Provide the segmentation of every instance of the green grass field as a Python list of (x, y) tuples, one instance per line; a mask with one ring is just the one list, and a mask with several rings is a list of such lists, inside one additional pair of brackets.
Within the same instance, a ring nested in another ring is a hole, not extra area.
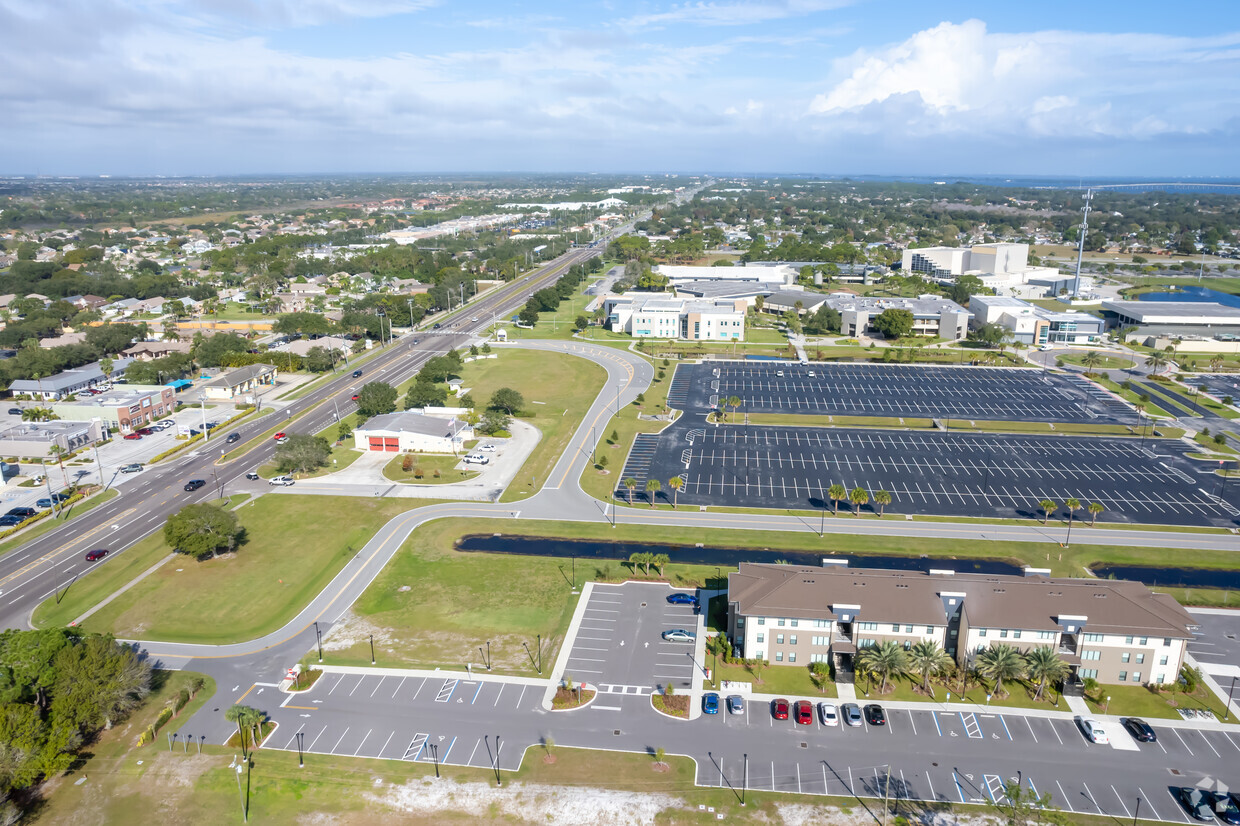
[[(468, 480), (478, 475), (478, 472), (470, 470), (459, 470), (455, 467), (460, 463), (460, 457), (452, 455), (418, 454), (401, 454), (395, 456), (383, 469), (384, 477), (392, 481), (415, 484), (443, 484)], [(411, 455), (414, 463), (412, 468), (407, 472), (402, 469), (406, 455)], [(418, 478), (414, 472), (419, 469), (423, 472), (422, 478)]]
[[(326, 497), (264, 496), (236, 509), (249, 540), (234, 554), (202, 562), (178, 555), (81, 623), (87, 631), (110, 632), (120, 637), (220, 644), (251, 639), (273, 630), (290, 620), (391, 517), (411, 509), (408, 501)], [(68, 624), (172, 552), (158, 531), (74, 584), (58, 604), (51, 598), (36, 609), (34, 622), (41, 627)], [(306, 529), (315, 525), (331, 525), (332, 530)], [(415, 506), (429, 504), (429, 500), (415, 500)]]
[[(1087, 705), (1095, 712), (1116, 715), (1152, 718), (1183, 719), (1176, 708), (1203, 709), (1212, 710), (1218, 719), (1222, 720), (1224, 712), (1223, 703), (1207, 688), (1200, 686), (1195, 694), (1188, 695), (1177, 692), (1157, 692), (1140, 685), (1107, 685), (1099, 687), (1097, 698), (1086, 696)], [(1233, 713), (1229, 720), (1234, 724), (1237, 718)]]
[[(750, 682), (755, 693), (783, 695), (790, 699), (809, 699), (818, 700), (837, 698), (836, 684), (828, 680), (821, 690), (813, 681), (807, 666), (799, 664), (769, 665), (760, 669), (760, 683), (750, 667), (739, 665), (725, 665), (720, 661), (716, 662), (708, 653), (705, 660), (706, 666), (714, 669), (713, 680), (702, 680), (704, 689), (718, 691), (720, 681)], [(749, 713), (759, 713), (756, 708)]]
[(634, 402), (622, 409), (619, 415), (601, 418), (597, 450), (594, 458), (597, 463), (605, 456), (608, 464), (602, 467), (596, 464), (586, 463), (580, 481), (583, 490), (599, 499), (608, 500), (614, 487), (620, 483), (619, 475), (623, 469), (624, 461), (633, 443), (636, 434), (659, 432), (667, 426), (667, 422), (641, 420), (637, 418), (639, 413), (658, 414), (665, 410), (666, 401), (676, 364), (664, 365), (662, 360), (655, 361), (655, 377), (645, 395), (645, 402)]

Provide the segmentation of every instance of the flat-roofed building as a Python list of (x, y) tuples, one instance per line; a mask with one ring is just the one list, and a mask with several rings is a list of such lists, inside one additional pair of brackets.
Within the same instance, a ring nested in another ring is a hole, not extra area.
[(419, 452), (446, 453), (461, 452), (464, 441), (474, 438), (471, 425), (454, 418), (447, 418), (406, 411), (378, 415), (369, 419), (355, 431), (355, 444), (358, 449), (373, 452)]
[(1037, 345), (1049, 343), (1087, 343), (1098, 339), (1103, 333), (1105, 323), (1101, 318), (1085, 313), (1072, 310), (1053, 310), (1031, 304), (1016, 298), (1004, 296), (978, 296), (970, 297), (969, 306), (973, 314), (971, 325), (976, 328), (986, 324), (998, 324), (1012, 331), (1014, 341)]
[(661, 293), (629, 292), (623, 295), (602, 296), (601, 301), (611, 331), (628, 333), (634, 337), (695, 340), (744, 341), (747, 304), (745, 299), (714, 300), (677, 298)]
[(138, 385), (123, 385), (97, 395), (78, 397), (77, 401), (53, 403), (50, 408), (62, 419), (73, 421), (89, 421), (98, 418), (108, 427), (128, 433), (174, 411), (176, 402), (174, 389), (168, 386)]
[(72, 452), (95, 443), (108, 434), (101, 417), (87, 421), (68, 421), (58, 420), (42, 422), (23, 422), (0, 429), (0, 455), (36, 457), (49, 456), (52, 446), (58, 446), (63, 452)]
[(1145, 334), (1175, 336), (1180, 333), (1189, 333), (1204, 336), (1219, 334), (1234, 335), (1240, 333), (1240, 308), (1212, 302), (1192, 302), (1113, 300), (1103, 300), (1100, 305), (1104, 318), (1110, 326), (1121, 327), (1138, 326)]
[(1025, 576), (852, 569), (843, 564), (825, 564), (821, 567), (744, 563), (728, 579), (728, 634), (743, 657), (765, 659), (773, 665), (805, 665), (822, 660), (848, 674), (859, 650), (891, 640), (906, 649), (925, 639), (936, 643), (964, 667), (991, 645), (1008, 644), (1024, 651), (1040, 646), (1051, 646), (1070, 667), (1073, 679), (1092, 678), (1107, 684), (1164, 684), (1176, 681), (1196, 621), (1173, 598), (1133, 581), (1053, 578), (1031, 570)]

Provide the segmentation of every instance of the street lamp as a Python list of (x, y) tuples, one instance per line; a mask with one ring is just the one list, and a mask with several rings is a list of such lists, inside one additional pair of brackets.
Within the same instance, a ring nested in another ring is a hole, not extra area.
[(304, 732), (299, 731), (296, 735), (299, 755), (299, 768), (304, 768), (304, 759), (303, 744)]
[(1103, 714), (1106, 714), (1109, 707), (1109, 702), (1111, 698), (1108, 694), (1105, 699)]
[(233, 761), (228, 768), (235, 769), (239, 796), (239, 801), (243, 817), (243, 822), (248, 824), (248, 813), (245, 804), (244, 798), (241, 787), (241, 775), (243, 771), (243, 765), (237, 761), (237, 758), (234, 754)]
[(209, 431), (206, 425), (205, 411), (206, 405), (206, 393), (200, 393), (198, 397), (200, 402), (200, 409), (202, 416), (204, 438), (204, 442), (209, 441)]

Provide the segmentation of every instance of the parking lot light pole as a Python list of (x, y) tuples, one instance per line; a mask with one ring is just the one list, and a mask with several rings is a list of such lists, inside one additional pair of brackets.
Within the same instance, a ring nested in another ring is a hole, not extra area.
[(205, 409), (206, 407), (206, 396), (205, 393), (199, 394), (200, 410), (202, 415), (204, 442), (209, 442), (210, 433), (206, 425)]
[(748, 763), (748, 756), (745, 752), (743, 756), (744, 760), (743, 776), (741, 805), (746, 806), (745, 798), (747, 789)]
[(1141, 802), (1141, 798), (1139, 795), (1136, 800), (1136, 805), (1133, 820), (1133, 826), (1136, 826), (1139, 815), (1139, 813)]
[(238, 789), (240, 807), (243, 815), (243, 822), (248, 824), (248, 813), (245, 804), (245, 802), (241, 787), (241, 776), (243, 769), (242, 764), (237, 762), (237, 757), (234, 755), (233, 761), (228, 768), (235, 769), (236, 774)]
[(374, 649), (373, 634), (369, 635), (370, 648), (372, 656), (372, 665), (376, 665), (376, 659)]
[(1229, 690), (1227, 703), (1225, 707), (1225, 714), (1223, 720), (1227, 722), (1230, 711), (1233, 696), (1236, 685), (1237, 677), (1233, 676)]
[(304, 768), (304, 759), (303, 744), (304, 732), (298, 731), (296, 737), (299, 755), (299, 768)]
[(321, 633), (317, 622), (314, 623), (316, 637), (316, 641), (318, 652), (318, 660), (321, 664), (322, 658)]

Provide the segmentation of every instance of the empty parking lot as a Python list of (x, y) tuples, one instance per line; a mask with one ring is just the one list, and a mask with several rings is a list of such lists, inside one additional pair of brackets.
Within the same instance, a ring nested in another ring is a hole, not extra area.
[(702, 364), (678, 366), (674, 389), (678, 391), (674, 403), (683, 403), (687, 409), (706, 410), (718, 407), (733, 396), (741, 400), (738, 413), (791, 413), (827, 415), (1085, 423), (1136, 420), (1133, 411), (1085, 383), (1035, 369), (864, 364), (706, 362)]
[[(901, 513), (999, 517), (1043, 517), (1039, 502), (1050, 499), (1061, 509), (1069, 498), (1104, 505), (1098, 520), (1139, 523), (1231, 526), (1238, 514), (1239, 486), (1224, 486), (1212, 466), (1184, 458), (1193, 449), (1181, 442), (1083, 436), (986, 434), (919, 431), (724, 425), (694, 428), (686, 422), (661, 433), (659, 450), (648, 453), (645, 476), (663, 481), (679, 475), (685, 483), (677, 498), (680, 503), (791, 508), (835, 508), (828, 489), (839, 483), (848, 492), (860, 487), (869, 494), (868, 512), (876, 512), (875, 491), (884, 490), (892, 495), (888, 510)], [(621, 484), (616, 495), (625, 500), (631, 493)], [(647, 494), (640, 488), (632, 494), (636, 502)], [(666, 483), (658, 501), (670, 500)], [(1082, 509), (1076, 518), (1090, 518)]]

